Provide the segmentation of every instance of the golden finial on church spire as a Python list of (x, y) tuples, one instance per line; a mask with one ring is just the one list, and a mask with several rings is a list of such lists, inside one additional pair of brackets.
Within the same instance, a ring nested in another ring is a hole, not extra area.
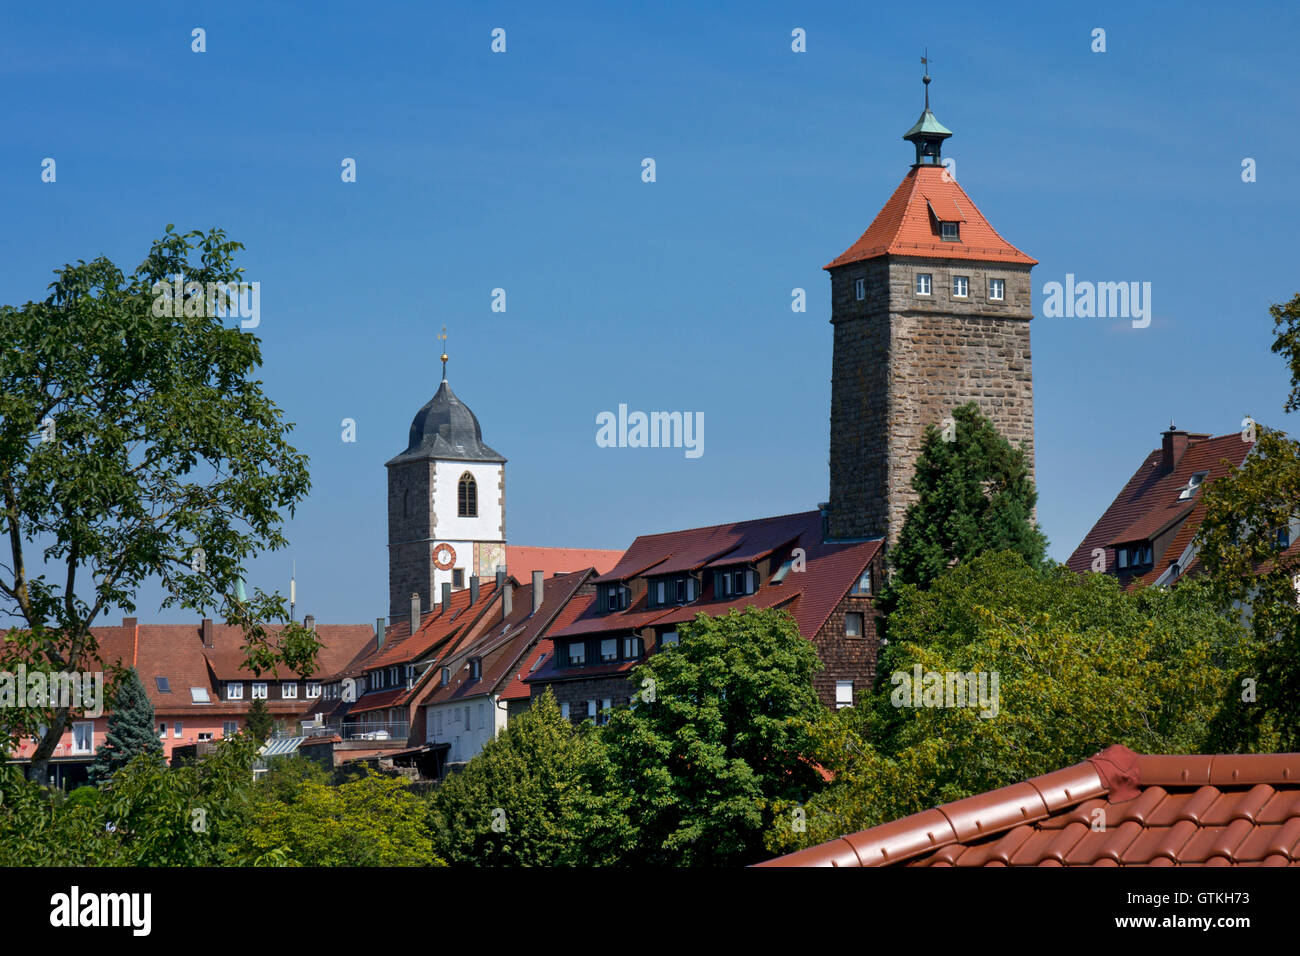
[(443, 364), (442, 376), (442, 380), (446, 382), (446, 367), (449, 357), (445, 350), (445, 344), (447, 337), (445, 324), (442, 329), (442, 333), (436, 336), (440, 340), (442, 341), (444, 350), (441, 356), (442, 366)]

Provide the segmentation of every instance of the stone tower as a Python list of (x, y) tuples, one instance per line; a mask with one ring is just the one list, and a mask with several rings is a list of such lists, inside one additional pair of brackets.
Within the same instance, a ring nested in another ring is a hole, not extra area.
[(407, 449), (386, 463), (388, 474), (388, 513), (390, 621), (409, 620), (413, 594), (419, 595), (422, 612), (427, 613), (440, 598), (444, 582), (458, 590), (466, 586), (471, 575), (486, 577), (505, 567), (505, 516), (504, 457), (483, 443), (479, 422), (473, 412), (453, 393), (447, 381), (444, 355), (443, 379), (434, 397), (418, 411), (411, 425)]
[(859, 241), (828, 265), (832, 289), (833, 352), (828, 529), (831, 538), (886, 537), (888, 545), (897, 541), (908, 505), (916, 499), (910, 483), (926, 425), (941, 425), (955, 407), (974, 400), (1003, 436), (1025, 450), (1033, 474), (1033, 406), (1030, 341), (1032, 307), (1030, 270), (1037, 262), (1000, 237), (941, 162), (942, 142), (953, 134), (929, 110), (927, 74), (925, 107), (918, 122), (902, 137), (915, 146), (915, 163)]

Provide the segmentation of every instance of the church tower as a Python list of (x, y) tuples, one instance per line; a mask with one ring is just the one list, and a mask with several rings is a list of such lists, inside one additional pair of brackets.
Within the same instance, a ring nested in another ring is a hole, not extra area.
[(505, 458), (483, 443), (480, 425), (474, 413), (452, 392), (446, 377), (447, 354), (442, 354), (443, 378), (435, 396), (417, 412), (410, 428), (407, 450), (388, 461), (388, 530), (390, 561), (390, 622), (409, 619), (412, 594), (419, 594), (421, 608), (427, 613), (439, 599), (445, 582), (456, 591), (467, 586), (470, 576), (488, 577), (505, 567)]
[(831, 276), (834, 341), (831, 402), (829, 536), (847, 539), (884, 536), (888, 545), (896, 542), (908, 506), (916, 499), (910, 483), (926, 426), (942, 426), (954, 408), (973, 400), (1003, 436), (1026, 452), (1032, 478), (1034, 457), (1030, 325), (1032, 307), (1030, 271), (1037, 261), (1011, 245), (995, 231), (941, 161), (943, 142), (952, 135), (930, 109), (926, 74), (924, 112), (903, 138), (914, 146), (915, 162), (862, 237), (825, 268)]

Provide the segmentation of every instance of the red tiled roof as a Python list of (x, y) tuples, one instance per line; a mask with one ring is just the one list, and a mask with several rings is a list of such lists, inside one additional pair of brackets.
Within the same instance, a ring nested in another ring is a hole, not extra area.
[[(941, 166), (919, 166), (911, 169), (863, 235), (847, 250), (824, 268), (828, 269), (885, 255), (898, 255), (1035, 265), (1037, 261), (1014, 247), (998, 234), (963, 190)], [(959, 241), (944, 241), (939, 237), (936, 219), (961, 222)]]
[[(525, 681), (531, 674), (538, 672), (545, 667), (545, 662), (551, 651), (551, 642), (542, 639), (523, 659), (520, 667), (499, 695), (502, 700), (530, 699), (531, 691)], [(595, 595), (575, 595), (565, 606), (550, 627), (552, 633), (568, 626), (594, 603)]]
[[(443, 656), (439, 664), (451, 667), (451, 682), (445, 686), (438, 682), (423, 700), (422, 704), (437, 704), (492, 693), (513, 677), (521, 659), (559, 622), (571, 619), (590, 602), (591, 597), (575, 598), (577, 592), (594, 572), (589, 567), (581, 572), (556, 575), (544, 582), (542, 603), (534, 613), (531, 583), (517, 588), (512, 615), (503, 622), (496, 622), (486, 631), (473, 634)], [(482, 659), (482, 677), (471, 681), (468, 670), (464, 665), (472, 656)], [(579, 607), (571, 612), (569, 607), (575, 603)]]
[(592, 568), (599, 574), (607, 571), (615, 565), (623, 555), (623, 551), (611, 550), (506, 545), (506, 567), (518, 581), (531, 580), (531, 571), (542, 571), (547, 578), (560, 573), (574, 572)]
[[(783, 606), (792, 614), (802, 636), (812, 639), (879, 551), (882, 539), (854, 542), (823, 541), (821, 512), (808, 512), (638, 537), (617, 567), (595, 581), (625, 580), (648, 568), (656, 576), (666, 567), (694, 568), (752, 561), (779, 548), (802, 547), (806, 556), (805, 570), (786, 573), (783, 583), (761, 582), (756, 593), (738, 598), (714, 599), (712, 576), (705, 574), (701, 596), (689, 604), (647, 610), (645, 594), (624, 611), (599, 615), (594, 600), (567, 625), (551, 628), (551, 639), (606, 633), (617, 634), (641, 629), (652, 623), (677, 623), (693, 620), (697, 614), (722, 615), (734, 608)], [(630, 669), (636, 662), (556, 670), (553, 656), (523, 681), (529, 683), (593, 677)]]
[[(1203, 493), (1208, 484), (1240, 466), (1254, 445), (1243, 440), (1239, 432), (1212, 438), (1202, 434), (1188, 434), (1189, 444), (1170, 471), (1162, 468), (1163, 451), (1158, 448), (1149, 453), (1141, 465), (1066, 562), (1067, 566), (1080, 574), (1092, 569), (1094, 548), (1106, 550), (1105, 566), (1108, 572), (1118, 570), (1114, 547), (1125, 542), (1149, 541), (1178, 523), (1183, 522), (1161, 554), (1155, 554), (1152, 569), (1140, 575), (1123, 579), (1127, 587), (1139, 582), (1150, 584), (1157, 580), (1172, 563), (1180, 559), (1199, 527), (1204, 514)], [(1200, 472), (1209, 473), (1192, 498), (1180, 500), (1179, 496), (1193, 475)], [(1186, 574), (1189, 568), (1181, 568), (1179, 573)]]
[[(1144, 756), (1114, 745), (1086, 762), (1014, 785), (961, 800), (760, 864), (769, 866), (1300, 866), (1300, 754)], [(1092, 829), (1099, 820), (1105, 828)]]

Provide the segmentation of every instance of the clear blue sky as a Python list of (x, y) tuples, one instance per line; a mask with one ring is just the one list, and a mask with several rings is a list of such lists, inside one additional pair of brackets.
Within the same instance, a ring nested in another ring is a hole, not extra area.
[[(831, 347), (827, 263), (857, 239), (907, 171), (912, 148), (899, 138), (921, 111), (921, 51), (932, 55), (932, 98), (963, 186), (1006, 239), (1037, 258), (1033, 352), (1040, 517), (1057, 559), (1068, 555), (1169, 424), (1222, 435), (1246, 414), (1295, 430), (1281, 411), (1287, 376), (1270, 346), (1269, 305), (1299, 292), (1297, 87), (1291, 75), (1300, 10), (1294, 3), (1090, 4), (1079, 13), (1044, 4), (934, 3), (920, 4), (705, 4), (254, 3), (6, 4), (0, 14), (0, 303), (42, 298), (54, 266), (103, 254), (130, 269), (170, 221), (180, 229), (221, 227), (244, 244), (248, 278), (260, 281), (265, 388), (297, 426), (290, 440), (311, 457), (312, 495), (286, 529), (292, 548), (258, 559), (249, 579), (286, 592), (291, 559), (298, 567), (298, 611), (335, 623), (368, 621), (387, 612), (385, 460), (404, 449), (411, 416), (437, 389), (440, 327), (449, 327), (450, 383), (479, 416), (487, 442), (507, 457), (507, 536), (513, 544), (625, 548), (637, 534), (805, 510), (826, 499)], [(1041, 318), (1042, 286), (1069, 273), (1086, 280), (1152, 282), (1155, 319), (1146, 330), (1120, 320)], [(595, 416), (624, 402), (632, 409), (704, 412), (705, 455), (688, 460), (680, 450), (597, 448)], [(149, 621), (194, 620), (188, 612), (157, 612), (157, 592), (143, 593), (138, 614)], [(340, 182), (342, 158), (357, 159), (357, 183)], [(191, 53), (191, 28), (207, 30), (207, 53)], [(57, 183), (41, 183), (42, 158), (57, 159)], [(807, 313), (791, 313), (792, 288), (807, 289)], [(507, 53), (489, 51), (494, 27), (507, 30)], [(1241, 182), (1242, 158), (1257, 160), (1258, 182)], [(657, 160), (657, 183), (641, 182), (642, 158)], [(507, 313), (490, 311), (494, 287), (507, 289)], [(357, 443), (340, 441), (344, 417), (358, 421)], [(790, 51), (793, 28), (807, 30), (807, 53)], [(1090, 51), (1095, 27), (1106, 29), (1106, 53)]]

